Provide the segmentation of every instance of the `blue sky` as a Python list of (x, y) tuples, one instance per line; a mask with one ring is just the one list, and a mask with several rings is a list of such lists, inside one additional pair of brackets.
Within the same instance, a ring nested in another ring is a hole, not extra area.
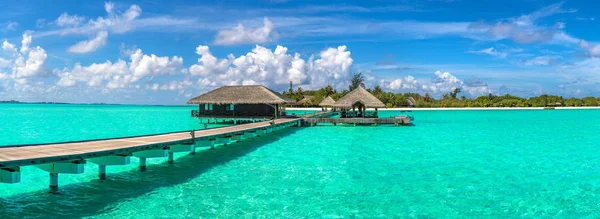
[(367, 75), (367, 87), (379, 85), (387, 91), (428, 93), (437, 97), (459, 86), (468, 97), (492, 93), (502, 95), (508, 93), (525, 97), (542, 94), (554, 94), (569, 97), (600, 96), (600, 52), (597, 15), (594, 10), (600, 3), (579, 1), (543, 1), (539, 0), (505, 1), (430, 0), (414, 1), (265, 1), (143, 1), (5, 1), (0, 4), (0, 31), (3, 41), (0, 57), (0, 100), (127, 103), (144, 104), (182, 104), (191, 97), (223, 85), (246, 84), (262, 84), (279, 91), (286, 90), (290, 81), (308, 90), (332, 84), (337, 89), (346, 88), (353, 72), (362, 72)]

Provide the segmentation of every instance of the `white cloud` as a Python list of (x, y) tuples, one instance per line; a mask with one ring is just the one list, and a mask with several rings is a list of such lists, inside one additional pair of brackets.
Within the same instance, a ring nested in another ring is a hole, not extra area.
[(384, 84), (384, 87), (391, 90), (395, 91), (406, 90), (416, 90), (422, 88), (422, 85), (412, 76), (406, 76), (406, 77), (402, 79), (400, 78), (394, 79), (388, 82), (384, 80), (382, 80), (382, 84)]
[[(47, 72), (44, 66), (47, 59), (47, 55), (45, 50), (38, 46), (31, 48), (30, 47), (32, 40), (30, 33), (24, 33), (22, 36), (22, 45), (20, 50), (18, 51), (16, 46), (5, 40), (2, 45), (4, 52), (10, 55), (10, 59), (6, 59), (2, 58), (0, 61), (0, 72), (10, 72), (13, 79), (17, 82), (26, 82), (25, 78), (44, 76)], [(3, 77), (7, 77), (6, 73)]]
[(543, 66), (556, 65), (560, 64), (560, 61), (559, 60), (563, 57), (559, 56), (539, 56), (532, 59), (526, 60), (522, 60), (522, 62), (521, 63), (528, 66)]
[(9, 42), (5, 40), (4, 42), (3, 40), (2, 48), (4, 51), (12, 55), (16, 55), (17, 53), (17, 49), (15, 45), (10, 43)]
[[(352, 36), (375, 36), (386, 39), (419, 39), (452, 36), (457, 36), (482, 41), (490, 41), (511, 40), (518, 43), (539, 43), (570, 44), (577, 43), (578, 39), (565, 33), (565, 24), (560, 22), (548, 26), (543, 19), (555, 14), (573, 12), (573, 10), (562, 10), (562, 3), (557, 3), (540, 9), (529, 14), (502, 19), (489, 23), (484, 21), (464, 22), (435, 22), (404, 20), (393, 20), (357, 19), (350, 16), (308, 17), (300, 17), (290, 16), (289, 13), (279, 15), (273, 14), (268, 17), (277, 27), (279, 32), (294, 36), (341, 36), (345, 37)], [(353, 40), (365, 40), (365, 38), (359, 38)]]
[(592, 44), (584, 40), (583, 39), (580, 43), (580, 48), (586, 51), (590, 56), (595, 57), (600, 57), (600, 44)]
[(318, 59), (312, 56), (307, 60), (302, 59), (299, 54), (289, 54), (287, 48), (282, 46), (277, 46), (274, 51), (264, 47), (257, 46), (250, 52), (244, 55), (237, 57), (230, 55), (226, 58), (222, 59), (218, 59), (211, 54), (208, 46), (197, 46), (197, 54), (202, 55), (196, 64), (192, 65), (189, 69), (189, 73), (193, 76), (200, 76), (197, 83), (202, 87), (213, 87), (225, 85), (262, 84), (277, 90), (287, 87), (291, 81), (296, 85), (301, 85), (306, 88), (319, 88), (327, 85), (331, 85), (337, 88), (344, 88), (348, 83), (353, 61), (345, 46), (340, 46), (336, 48), (328, 48), (320, 52)]
[(26, 53), (30, 50), (29, 45), (31, 44), (32, 40), (32, 36), (28, 33), (27, 32), (22, 35), (22, 46), (20, 50), (21, 53)]
[(463, 93), (472, 97), (486, 94), (491, 92), (486, 83), (477, 78), (473, 78), (466, 81), (461, 80), (448, 72), (436, 71), (430, 82), (422, 82), (410, 75), (403, 78), (387, 79), (380, 80), (379, 85), (388, 90), (396, 92), (408, 92), (429, 93), (435, 96), (440, 96), (445, 93), (451, 92), (456, 88), (460, 88)]
[(110, 2), (105, 2), (105, 6), (104, 4), (105, 11), (109, 14), (112, 14), (114, 9), (114, 3)]
[(56, 33), (64, 35), (69, 34), (88, 34), (86, 35), (96, 34), (101, 31), (106, 31), (116, 33), (123, 33), (127, 32), (133, 28), (133, 22), (141, 15), (142, 9), (137, 5), (131, 5), (125, 12), (121, 13), (111, 13), (104, 17), (99, 17), (95, 19), (90, 19), (86, 22), (81, 22), (77, 25), (70, 27), (61, 29), (56, 32), (45, 33), (51, 35)]
[(17, 78), (42, 76), (45, 73), (43, 67), (47, 59), (47, 55), (44, 49), (38, 46), (32, 49), (29, 52), (26, 59), (22, 56), (16, 59), (14, 67)]
[(129, 63), (123, 60), (119, 60), (116, 62), (107, 61), (103, 63), (95, 63), (88, 66), (83, 66), (77, 62), (72, 69), (55, 70), (55, 74), (61, 79), (57, 83), (57, 85), (65, 87), (75, 86), (79, 82), (83, 82), (90, 86), (104, 86), (109, 89), (126, 88), (132, 83), (138, 81), (143, 78), (147, 78), (151, 79), (156, 76), (177, 74), (182, 73), (183, 58), (175, 56), (170, 57), (161, 57), (154, 55), (145, 55), (139, 48), (135, 53), (131, 54)]
[(112, 33), (121, 34), (129, 31), (134, 28), (136, 19), (141, 15), (142, 9), (137, 5), (131, 5), (126, 11), (119, 13), (112, 2), (106, 2), (104, 8), (107, 14), (105, 17), (99, 17), (95, 19), (88, 19), (82, 16), (76, 15), (70, 15), (66, 13), (62, 13), (53, 23), (61, 29), (39, 32), (36, 36), (63, 35), (70, 35), (74, 34), (79, 35), (86, 35), (90, 36), (90, 40), (81, 41), (70, 47), (67, 51), (74, 53), (85, 53), (94, 51), (106, 44), (108, 33)]
[(101, 47), (105, 45), (107, 40), (108, 34), (106, 31), (101, 31), (93, 38), (85, 41), (81, 41), (70, 47), (69, 47), (67, 51), (71, 53), (86, 53), (94, 51)]
[(346, 45), (335, 48), (328, 48), (320, 52), (320, 59), (314, 60), (313, 56), (307, 61), (310, 80), (312, 88), (319, 88), (326, 85), (331, 85), (336, 88), (345, 88), (351, 76), (351, 72), (353, 63), (353, 59), (351, 57), (351, 52), (347, 50)]
[(468, 53), (481, 54), (485, 54), (493, 56), (498, 58), (502, 58), (502, 59), (507, 57), (508, 53), (504, 52), (500, 52), (495, 49), (494, 47), (491, 47), (489, 48), (476, 51), (468, 51)]
[(263, 25), (262, 27), (252, 28), (247, 28), (241, 23), (231, 29), (223, 30), (219, 31), (216, 36), (214, 42), (217, 45), (227, 45), (256, 43), (262, 43), (267, 42), (275, 38), (274, 25), (268, 18), (264, 18)]
[(4, 32), (11, 31), (17, 30), (16, 29), (19, 25), (19, 23), (18, 22), (8, 21), (9, 22), (5, 23)]
[(144, 89), (153, 90), (168, 90), (172, 91), (179, 90), (183, 90), (189, 87), (193, 87), (193, 82), (187, 79), (182, 80), (184, 81), (172, 81), (166, 84), (162, 84), (162, 85), (157, 83), (151, 84), (153, 85), (147, 84)]
[(196, 48), (196, 54), (202, 56), (198, 60), (198, 64), (195, 64), (190, 67), (189, 71), (192, 75), (197, 76), (201, 76), (206, 77), (212, 74), (224, 74), (227, 70), (231, 64), (231, 61), (227, 59), (222, 59), (220, 60), (213, 56), (209, 49), (209, 47), (201, 45)]
[(80, 25), (85, 21), (85, 17), (80, 16), (76, 15), (70, 15), (67, 13), (62, 13), (54, 22), (57, 26), (62, 27), (76, 27)]

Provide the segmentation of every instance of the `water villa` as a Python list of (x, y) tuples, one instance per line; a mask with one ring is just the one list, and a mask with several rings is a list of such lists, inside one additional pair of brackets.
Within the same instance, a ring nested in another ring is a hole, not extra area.
[(406, 104), (404, 104), (401, 106), (408, 107), (414, 107), (412, 108), (416, 107), (416, 100), (412, 97), (408, 97), (405, 103)]
[(314, 96), (310, 96), (306, 95), (302, 99), (295, 104), (293, 105), (298, 106), (314, 106), (313, 99), (314, 101)]
[[(365, 89), (359, 86), (332, 105), (333, 107), (341, 110), (341, 118), (352, 118), (356, 117), (369, 118), (378, 118), (377, 112), (378, 108), (386, 108), (385, 104), (378, 99)], [(365, 108), (374, 108), (376, 112), (372, 113), (367, 113)]]
[(233, 121), (233, 123), (242, 122), (258, 121), (276, 119), (285, 116), (285, 105), (294, 103), (294, 101), (284, 96), (261, 85), (250, 85), (248, 86), (224, 86), (193, 98), (186, 102), (189, 104), (199, 104), (199, 109), (192, 111), (192, 116), (202, 119), (207, 119), (208, 122), (213, 121), (229, 122)]
[[(331, 111), (330, 114), (339, 115), (339, 118), (335, 118), (322, 116), (314, 116), (310, 118), (304, 118), (304, 121), (312, 126), (321, 123), (328, 123), (333, 125), (342, 124), (350, 124), (354, 125), (359, 124), (370, 124), (374, 125), (383, 124), (406, 125), (410, 125), (410, 117), (406, 116), (401, 116), (386, 118), (379, 118), (378, 112), (378, 108), (384, 108), (387, 106), (365, 89), (361, 87), (358, 87), (331, 105), (334, 111)], [(367, 112), (367, 108), (373, 108), (375, 112)], [(324, 116), (328, 114), (320, 114)]]
[(323, 110), (324, 109), (328, 107), (332, 107), (333, 105), (334, 103), (335, 105), (335, 100), (330, 96), (329, 96), (324, 99), (324, 100), (319, 103), (319, 106), (321, 106)]

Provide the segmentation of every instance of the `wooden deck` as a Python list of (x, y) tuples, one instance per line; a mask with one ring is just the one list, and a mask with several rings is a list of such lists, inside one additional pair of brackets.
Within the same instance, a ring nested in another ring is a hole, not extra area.
[(276, 120), (273, 126), (269, 121), (203, 130), (184, 132), (132, 137), (86, 141), (31, 145), (23, 145), (0, 147), (0, 168), (5, 168), (48, 163), (63, 161), (80, 160), (111, 155), (126, 154), (139, 151), (165, 148), (171, 145), (184, 144), (191, 144), (196, 140), (209, 139), (255, 130), (279, 126), (286, 124), (297, 122), (301, 118), (285, 118)]
[(318, 112), (314, 112), (316, 113), (302, 115), (302, 118), (323, 118), (331, 116), (336, 114), (340, 112), (330, 111), (320, 111)]
[(405, 116), (401, 117), (393, 118), (304, 118), (304, 121), (308, 124), (314, 125), (320, 123), (329, 123), (334, 125), (339, 124), (383, 124), (406, 125), (410, 125), (410, 118)]

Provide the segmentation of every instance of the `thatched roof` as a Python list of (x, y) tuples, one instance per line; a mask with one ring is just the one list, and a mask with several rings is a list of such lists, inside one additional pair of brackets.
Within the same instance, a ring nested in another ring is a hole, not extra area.
[(319, 106), (333, 106), (331, 105), (335, 104), (335, 100), (332, 98), (331, 97), (331, 96), (326, 97), (320, 104), (319, 102)]
[(261, 85), (245, 85), (243, 86), (224, 86), (198, 96), (187, 101), (188, 104), (219, 104), (217, 105), (226, 104), (274, 104), (293, 103), (296, 102), (284, 96)]
[(416, 107), (416, 102), (414, 98), (412, 97), (408, 97), (406, 103), (407, 101), (408, 106), (414, 107), (415, 105)]
[(314, 105), (312, 101), (314, 98), (314, 96), (305, 95), (301, 100), (296, 103), (296, 105)]
[(384, 104), (378, 99), (366, 90), (360, 86), (343, 97), (334, 104), (332, 106), (336, 107), (351, 108), (355, 103), (359, 102), (366, 106), (370, 108), (385, 108), (385, 104)]

